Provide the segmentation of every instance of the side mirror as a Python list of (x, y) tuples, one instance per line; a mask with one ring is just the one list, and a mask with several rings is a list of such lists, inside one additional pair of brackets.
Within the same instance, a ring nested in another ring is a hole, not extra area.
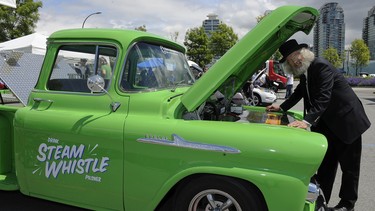
[(91, 92), (102, 92), (104, 89), (105, 83), (104, 78), (98, 75), (93, 75), (95, 76), (90, 76), (87, 80), (87, 85)]
[(98, 75), (96, 75), (89, 77), (87, 80), (87, 85), (91, 92), (104, 92), (108, 95), (112, 102), (111, 103), (111, 107), (113, 112), (114, 112), (120, 107), (121, 103), (117, 102), (115, 102), (111, 96), (104, 87), (105, 87), (105, 82), (104, 78)]

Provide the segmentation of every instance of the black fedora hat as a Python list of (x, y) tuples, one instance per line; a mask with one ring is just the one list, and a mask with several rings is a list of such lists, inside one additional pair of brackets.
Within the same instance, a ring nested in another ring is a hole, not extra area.
[(296, 51), (302, 48), (308, 48), (308, 45), (304, 43), (300, 44), (299, 45), (295, 39), (291, 39), (282, 44), (279, 48), (279, 50), (283, 57), (282, 58), (280, 61), (282, 63), (284, 63), (286, 59), (289, 55), (295, 51)]

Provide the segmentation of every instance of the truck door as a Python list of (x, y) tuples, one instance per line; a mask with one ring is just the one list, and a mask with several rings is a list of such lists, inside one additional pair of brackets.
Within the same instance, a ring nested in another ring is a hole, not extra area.
[[(116, 46), (99, 44), (82, 45), (64, 44), (51, 44), (60, 50), (55, 54), (47, 54), (43, 71), (48, 72), (45, 68), (50, 68), (51, 75), (42, 74), (36, 87), (30, 96), (28, 106), (18, 112), (16, 116), (16, 140), (15, 147), (17, 151), (16, 160), (17, 174), (20, 175), (19, 182), (22, 192), (34, 196), (70, 204), (80, 205), (95, 209), (104, 209), (123, 210), (123, 129), (127, 111), (127, 97), (115, 97), (113, 71), (116, 67), (118, 52)], [(88, 87), (87, 80), (93, 75), (100, 75), (104, 80), (103, 89), (93, 93)], [(54, 62), (49, 65), (50, 57)]]

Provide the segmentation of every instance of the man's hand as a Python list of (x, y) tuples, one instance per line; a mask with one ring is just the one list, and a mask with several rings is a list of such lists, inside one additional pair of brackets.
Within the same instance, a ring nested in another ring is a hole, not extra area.
[(270, 105), (266, 107), (266, 111), (280, 111), (280, 109), (281, 111), (280, 106), (276, 105)]
[(287, 125), (290, 127), (294, 127), (298, 128), (307, 129), (308, 127), (308, 126), (305, 122), (296, 120), (296, 121), (293, 122)]

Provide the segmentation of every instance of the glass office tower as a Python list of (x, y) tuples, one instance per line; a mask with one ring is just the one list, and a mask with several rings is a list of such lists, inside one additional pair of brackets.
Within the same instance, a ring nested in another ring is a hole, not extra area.
[(323, 52), (330, 47), (335, 48), (340, 56), (345, 56), (345, 31), (344, 12), (342, 8), (335, 2), (331, 3), (326, 3), (319, 9), (320, 15), (315, 27), (314, 28), (313, 43), (314, 41), (314, 52), (316, 56), (322, 56)]
[(370, 58), (371, 60), (375, 60), (375, 5), (370, 11), (369, 9), (368, 16), (364, 19), (363, 23), (362, 38), (366, 44), (369, 48), (370, 52)]
[(218, 19), (218, 15), (214, 14), (210, 14), (206, 16), (209, 18), (205, 20), (204, 20), (202, 24), (202, 25), (204, 29), (206, 34), (210, 37), (212, 32), (213, 32), (217, 30), (219, 25), (222, 22)]

